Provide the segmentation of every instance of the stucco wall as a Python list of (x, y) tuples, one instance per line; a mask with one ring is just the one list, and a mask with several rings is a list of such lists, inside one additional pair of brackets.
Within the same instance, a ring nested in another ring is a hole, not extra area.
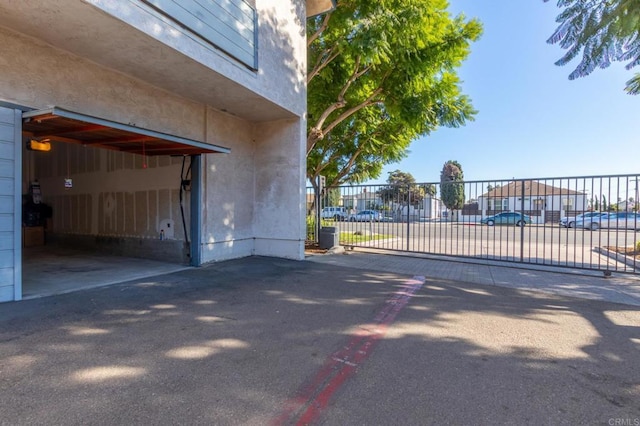
[(256, 0), (259, 23), (259, 64), (260, 72), (250, 88), (299, 115), (306, 113), (306, 36), (305, 28), (306, 12), (304, 2), (300, 1), (291, 2), (279, 0)]
[(305, 215), (306, 210), (305, 199), (305, 168), (300, 168), (300, 163), (305, 164), (305, 146), (297, 142), (305, 139), (306, 126), (303, 120), (298, 121), (281, 121), (269, 123), (262, 123), (256, 126), (256, 175), (254, 232), (256, 237), (255, 254), (267, 255), (275, 249), (285, 257), (300, 259), (304, 257)]
[(203, 160), (203, 190), (205, 195), (203, 202), (202, 256), (204, 262), (252, 255), (254, 243), (253, 221), (255, 212), (262, 214), (254, 208), (255, 186), (255, 172), (256, 162), (253, 124), (239, 118), (217, 111), (209, 109), (207, 115), (209, 133), (206, 141), (213, 144), (233, 140), (232, 155), (206, 155)]
[(204, 140), (203, 105), (193, 102), (117, 72), (99, 66), (92, 62), (55, 48), (43, 42), (0, 28), (0, 44), (2, 48), (0, 59), (0, 99), (38, 109), (54, 106), (58, 106), (114, 121), (199, 140)]
[(261, 255), (273, 255), (302, 260), (304, 253), (304, 182), (305, 178), (303, 137), (307, 128), (302, 120), (282, 120), (251, 125), (243, 120), (211, 109), (207, 115), (211, 131), (207, 141), (216, 144), (234, 137), (237, 143), (230, 156), (208, 155), (204, 159), (203, 184), (207, 195), (203, 208), (203, 261), (208, 261), (254, 254)]
[(305, 3), (300, 1), (255, 0), (258, 22), (258, 71), (251, 70), (223, 52), (205, 44), (195, 36), (136, 0), (31, 0), (27, 2), (0, 2), (0, 26), (35, 38), (104, 66), (147, 82), (173, 93), (180, 93), (185, 97), (253, 121), (269, 121), (303, 115), (306, 110), (305, 86), (306, 81)]
[[(239, 118), (185, 98), (53, 47), (39, 40), (0, 28), (0, 44), (4, 52), (0, 60), (0, 100), (39, 109), (55, 106), (175, 135), (218, 144), (231, 148), (231, 154), (209, 154), (203, 159), (203, 214), (202, 237), (204, 262), (257, 254), (301, 259), (303, 243), (304, 129), (303, 118), (258, 123)], [(176, 216), (180, 164), (168, 157), (149, 160), (150, 167), (143, 170), (141, 156), (102, 151), (95, 153), (78, 146), (56, 143), (53, 163), (43, 159), (39, 166), (44, 172), (25, 176), (40, 179), (43, 191), (55, 210), (54, 229), (63, 230), (80, 229), (82, 233), (156, 238), (157, 229), (154, 225), (166, 215), (176, 220), (176, 229), (181, 228)], [(60, 182), (61, 174), (66, 174), (67, 153), (73, 160), (69, 163), (75, 188), (66, 191)]]
[(290, 2), (278, 0), (255, 0), (258, 23), (258, 72), (250, 70), (223, 52), (194, 36), (188, 31), (137, 0), (122, 0), (118, 2), (103, 0), (86, 0), (90, 3), (189, 57), (261, 96), (299, 115), (305, 112), (306, 106), (300, 99), (300, 94), (305, 91), (306, 55), (306, 37), (303, 31), (306, 13), (303, 2)]

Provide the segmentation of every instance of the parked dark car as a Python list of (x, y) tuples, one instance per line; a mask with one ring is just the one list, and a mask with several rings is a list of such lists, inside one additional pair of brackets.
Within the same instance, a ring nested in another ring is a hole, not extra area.
[(481, 223), (489, 226), (500, 225), (507, 225), (524, 226), (533, 222), (530, 217), (517, 212), (503, 212), (495, 215), (486, 217), (481, 220)]

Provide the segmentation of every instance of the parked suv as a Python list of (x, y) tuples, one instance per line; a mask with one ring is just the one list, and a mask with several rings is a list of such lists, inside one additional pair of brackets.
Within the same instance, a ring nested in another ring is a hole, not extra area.
[(335, 220), (346, 220), (348, 216), (347, 208), (343, 207), (329, 206), (331, 207), (324, 207), (321, 212), (321, 218), (326, 219), (331, 218)]

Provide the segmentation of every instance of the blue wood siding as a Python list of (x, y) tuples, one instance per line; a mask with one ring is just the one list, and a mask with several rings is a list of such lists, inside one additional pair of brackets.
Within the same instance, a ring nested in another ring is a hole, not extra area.
[(218, 48), (222, 50), (253, 69), (257, 69), (257, 55), (256, 42), (257, 20), (255, 10), (245, 0), (142, 0), (142, 1)]
[(19, 164), (21, 164), (21, 149), (20, 120), (21, 116), (20, 112), (10, 108), (0, 107), (0, 302), (19, 300), (21, 296), (21, 246), (20, 189), (21, 181)]

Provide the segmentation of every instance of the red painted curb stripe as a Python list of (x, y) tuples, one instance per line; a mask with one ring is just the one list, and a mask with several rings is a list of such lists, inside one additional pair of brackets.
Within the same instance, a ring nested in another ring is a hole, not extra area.
[(296, 397), (286, 402), (282, 414), (273, 421), (271, 425), (281, 425), (286, 424), (306, 425), (314, 422), (329, 403), (332, 396), (368, 357), (379, 340), (384, 337), (390, 324), (394, 321), (397, 315), (413, 296), (424, 284), (424, 277), (414, 277), (414, 279), (406, 281), (400, 290), (396, 291), (386, 302), (370, 324), (365, 325), (358, 330), (343, 348), (331, 354), (309, 384), (301, 388)]

